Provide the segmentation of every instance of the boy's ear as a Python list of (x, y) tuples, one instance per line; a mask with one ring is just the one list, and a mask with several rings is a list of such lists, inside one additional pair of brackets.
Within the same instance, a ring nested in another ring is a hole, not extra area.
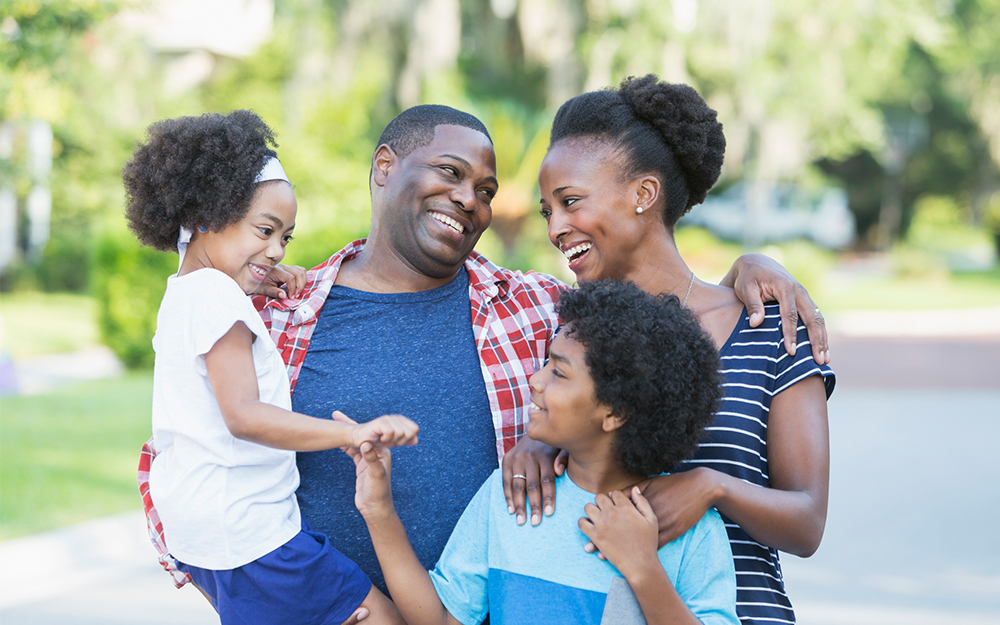
[(603, 417), (602, 426), (603, 431), (610, 433), (615, 431), (623, 425), (626, 420), (611, 412), (609, 408), (607, 414)]

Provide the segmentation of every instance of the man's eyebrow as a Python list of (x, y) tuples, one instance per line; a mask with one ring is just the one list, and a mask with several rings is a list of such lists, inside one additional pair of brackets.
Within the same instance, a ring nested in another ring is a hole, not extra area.
[[(466, 170), (472, 170), (472, 165), (465, 159), (457, 155), (447, 153), (439, 155), (442, 158), (447, 158), (455, 160), (462, 164)], [(494, 176), (489, 176), (486, 180), (493, 183), (494, 185), (499, 186), (497, 178)]]

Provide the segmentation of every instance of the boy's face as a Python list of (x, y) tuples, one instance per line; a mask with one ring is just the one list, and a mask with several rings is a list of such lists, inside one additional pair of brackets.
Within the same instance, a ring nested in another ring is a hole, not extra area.
[(568, 328), (564, 328), (551, 344), (549, 358), (544, 367), (530, 378), (531, 404), (526, 432), (531, 438), (557, 448), (566, 450), (570, 453), (598, 445), (602, 434), (605, 420), (610, 414), (610, 409), (597, 400), (593, 381), (585, 361), (586, 352), (584, 345), (567, 335)]

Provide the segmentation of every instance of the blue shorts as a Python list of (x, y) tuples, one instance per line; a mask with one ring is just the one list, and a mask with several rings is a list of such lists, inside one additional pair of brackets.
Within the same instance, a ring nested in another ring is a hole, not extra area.
[(366, 597), (371, 588), (371, 582), (358, 566), (334, 548), (324, 534), (313, 532), (303, 516), (301, 531), (285, 544), (255, 561), (231, 570), (208, 570), (177, 562), (177, 568), (189, 574), (197, 585), (209, 595), (223, 625), (272, 625), (276, 623), (293, 623), (303, 625), (338, 625), (347, 619)]

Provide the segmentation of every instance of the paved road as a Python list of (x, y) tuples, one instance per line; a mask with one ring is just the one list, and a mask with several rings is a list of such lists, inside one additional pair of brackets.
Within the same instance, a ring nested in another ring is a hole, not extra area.
[[(995, 530), (1000, 512), (1000, 456), (995, 449), (1000, 437), (1000, 336), (936, 339), (855, 337), (834, 337), (833, 347), (839, 386), (829, 405), (832, 447), (830, 509), (824, 544), (813, 558), (783, 557), (785, 578), (804, 625), (938, 625), (1000, 625), (1000, 534)], [(209, 624), (218, 622), (207, 602), (191, 587), (176, 591), (154, 562), (140, 514), (132, 513), (37, 536), (0, 543), (0, 621), (5, 625)]]

